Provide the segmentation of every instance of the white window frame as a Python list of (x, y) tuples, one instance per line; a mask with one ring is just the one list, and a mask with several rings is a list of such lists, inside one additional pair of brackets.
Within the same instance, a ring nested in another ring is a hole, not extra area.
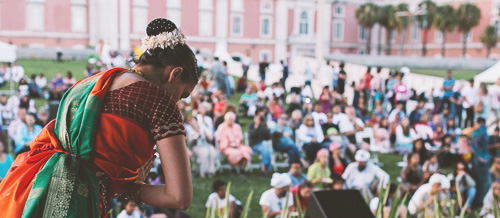
[[(369, 34), (368, 30), (361, 26), (359, 26), (358, 29), (358, 41), (361, 42), (366, 42), (368, 39), (368, 34)], [(366, 37), (363, 37), (364, 36)]]
[(27, 1), (26, 14), (26, 29), (34, 31), (43, 31), (45, 28), (45, 9), (44, 0), (29, 0)]
[(262, 62), (264, 60), (264, 56), (267, 55), (267, 61), (268, 63), (272, 63), (272, 51), (268, 49), (263, 49), (259, 51), (259, 62)]
[(434, 32), (434, 41), (438, 43), (442, 43), (443, 41), (443, 32), (439, 30), (436, 29)]
[[(243, 17), (245, 17), (241, 14), (233, 14), (231, 17), (231, 27), (230, 25), (231, 31), (231, 36), (234, 36), (239, 37), (243, 35)], [(240, 31), (238, 33), (233, 31), (235, 27), (234, 24), (235, 18), (239, 18), (239, 29)]]
[[(261, 12), (265, 12), (272, 13), (273, 11), (273, 1), (269, 0), (261, 0), (260, 3), (260, 10)], [(266, 6), (269, 5), (269, 7)]]
[[(344, 8), (345, 9), (343, 5), (335, 5), (335, 9), (334, 12), (335, 16), (345, 17), (343, 16), (345, 16), (345, 12)], [(339, 14), (338, 12), (339, 8), (341, 10)]]
[[(265, 38), (271, 38), (273, 34), (273, 23), (272, 16), (266, 15), (261, 15), (260, 22), (260, 37)], [(266, 34), (263, 33), (264, 22), (267, 18), (268, 22), (268, 33)]]
[[(344, 21), (335, 21), (333, 22), (332, 33), (332, 37), (333, 41), (343, 41), (344, 39)], [(338, 24), (340, 24), (340, 35), (341, 36), (337, 37), (338, 29)]]
[[(299, 35), (309, 35), (310, 33), (309, 29), (310, 27), (310, 17), (307, 11), (303, 10), (299, 15)], [(303, 25), (305, 25), (305, 33), (302, 32), (303, 28)], [(306, 15), (305, 19), (304, 21), (303, 15)], [(305, 21), (305, 23), (302, 22)]]

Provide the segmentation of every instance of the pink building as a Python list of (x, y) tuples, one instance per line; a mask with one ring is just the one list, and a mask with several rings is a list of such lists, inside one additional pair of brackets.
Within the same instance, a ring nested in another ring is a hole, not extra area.
[[(337, 53), (365, 54), (366, 50), (367, 31), (358, 25), (355, 16), (355, 10), (367, 0), (204, 0), (45, 0), (0, 0), (0, 41), (10, 42), (19, 46), (70, 48), (78, 49), (95, 46), (101, 41), (109, 43), (112, 48), (128, 51), (134, 46), (139, 46), (149, 20), (159, 17), (165, 17), (174, 21), (183, 31), (188, 38), (188, 42), (193, 48), (213, 52), (217, 55), (250, 55), (255, 62), (266, 58), (274, 63), (298, 55), (314, 55), (316, 51), (324, 54)], [(479, 39), (487, 25), (498, 25), (498, 0), (477, 0), (473, 2), (483, 11), (480, 23), (470, 34), (467, 55), (473, 57), (485, 57), (486, 51)], [(406, 32), (404, 47), (404, 55), (420, 55), (422, 34), (417, 25), (412, 25)], [(461, 55), (462, 34), (455, 32), (446, 34), (447, 48), (447, 56), (456, 57)], [(432, 29), (428, 36), (428, 56), (440, 55), (442, 35)], [(385, 31), (377, 26), (372, 31), (371, 54), (377, 54), (378, 40), (382, 42), (382, 54), (386, 48)], [(400, 50), (400, 33), (392, 33), (392, 55), (398, 55)], [(407, 0), (374, 0), (376, 4), (396, 4), (406, 1), (414, 9), (417, 3)], [(457, 7), (462, 1), (435, 0), (439, 4), (450, 2)], [(492, 49), (492, 57), (499, 57), (500, 49)]]

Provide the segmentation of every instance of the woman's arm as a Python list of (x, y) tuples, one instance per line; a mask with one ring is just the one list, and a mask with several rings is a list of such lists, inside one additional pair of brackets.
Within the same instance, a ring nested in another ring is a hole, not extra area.
[(167, 208), (185, 210), (190, 206), (193, 194), (191, 177), (190, 164), (185, 143), (185, 139), (183, 135), (175, 136), (163, 139), (157, 142), (157, 148), (160, 156), (161, 162), (165, 176), (165, 185), (145, 185), (141, 186), (140, 195), (140, 199), (145, 203), (154, 207)]

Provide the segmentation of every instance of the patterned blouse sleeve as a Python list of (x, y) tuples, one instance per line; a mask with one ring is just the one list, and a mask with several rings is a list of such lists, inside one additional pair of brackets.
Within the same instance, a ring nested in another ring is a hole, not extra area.
[(182, 116), (175, 101), (171, 97), (171, 96), (166, 93), (158, 100), (160, 102), (156, 104), (152, 104), (151, 113), (149, 113), (151, 117), (148, 119), (151, 123), (149, 125), (151, 129), (151, 134), (154, 140), (158, 141), (162, 139), (178, 135), (185, 135), (185, 129)]

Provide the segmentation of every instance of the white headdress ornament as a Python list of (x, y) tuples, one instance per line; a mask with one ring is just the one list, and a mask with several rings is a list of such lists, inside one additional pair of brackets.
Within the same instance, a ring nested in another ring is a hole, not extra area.
[(149, 50), (154, 49), (159, 47), (163, 49), (168, 48), (166, 47), (173, 49), (176, 45), (181, 44), (185, 44), (185, 37), (181, 30), (180, 29), (176, 29), (171, 32), (163, 32), (157, 35), (143, 37), (142, 40), (142, 44), (141, 48), (144, 50)]

